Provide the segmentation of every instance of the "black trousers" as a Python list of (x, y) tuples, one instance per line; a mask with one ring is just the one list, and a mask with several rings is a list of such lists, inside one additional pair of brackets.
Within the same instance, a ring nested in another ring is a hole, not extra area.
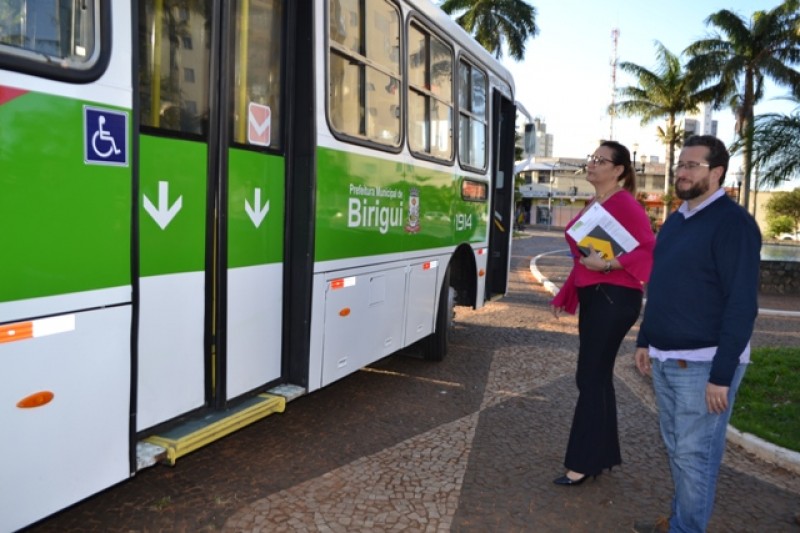
[(579, 301), (579, 349), (576, 382), (579, 392), (564, 463), (567, 469), (588, 475), (598, 475), (602, 470), (621, 464), (621, 458), (618, 434), (616, 401), (613, 383), (613, 374), (616, 357), (623, 339), (638, 318), (642, 302), (642, 291), (609, 284), (599, 284), (578, 289)]

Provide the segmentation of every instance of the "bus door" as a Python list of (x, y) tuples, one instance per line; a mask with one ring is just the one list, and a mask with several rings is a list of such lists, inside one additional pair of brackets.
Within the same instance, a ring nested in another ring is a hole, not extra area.
[(229, 399), (280, 378), (284, 180), (280, 125), (281, 45), (282, 11), (278, 0), (205, 1), (149, 0), (139, 3), (138, 37), (139, 175), (139, 297), (137, 429), (141, 431), (201, 407), (223, 407)]
[(487, 268), (486, 299), (504, 295), (507, 290), (511, 242), (513, 227), (514, 179), (513, 175), (514, 155), (514, 140), (516, 109), (514, 103), (496, 90), (493, 96), (492, 131), (492, 163), (491, 219), (489, 241), (489, 256)]
[[(232, 4), (232, 57), (229, 69), (223, 68), (223, 79), (230, 80), (230, 87), (223, 83), (221, 122), (232, 135), (221, 143), (227, 147), (227, 182), (219, 185), (228, 217), (221, 220), (218, 237), (227, 254), (224, 278), (220, 280), (220, 330), (222, 334), (216, 346), (224, 362), (224, 389), (220, 388), (220, 396), (230, 399), (281, 377), (285, 178), (281, 106), (284, 11), (282, 0), (241, 0)], [(231, 57), (227, 50), (223, 48), (223, 58)]]

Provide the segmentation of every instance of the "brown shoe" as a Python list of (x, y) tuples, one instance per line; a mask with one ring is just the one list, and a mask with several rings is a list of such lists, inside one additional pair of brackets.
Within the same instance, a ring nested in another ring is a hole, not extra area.
[(653, 522), (634, 522), (633, 531), (637, 533), (669, 533), (669, 517), (660, 516)]

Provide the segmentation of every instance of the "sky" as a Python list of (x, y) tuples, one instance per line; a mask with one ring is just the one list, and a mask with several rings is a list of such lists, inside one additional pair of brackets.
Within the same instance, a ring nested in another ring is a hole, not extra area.
[[(778, 5), (781, 0), (674, 0), (670, 1), (632, 0), (526, 0), (537, 9), (536, 21), (539, 31), (537, 36), (527, 41), (525, 61), (516, 62), (505, 54), (503, 62), (515, 78), (517, 100), (535, 117), (541, 117), (546, 124), (547, 133), (554, 135), (554, 157), (582, 157), (594, 151), (599, 140), (611, 138), (612, 129), (606, 110), (612, 99), (612, 61), (614, 57), (613, 29), (619, 29), (616, 50), (618, 63), (631, 62), (654, 70), (657, 66), (655, 41), (660, 41), (671, 53), (680, 54), (690, 43), (710, 35), (712, 29), (704, 23), (709, 15), (722, 9), (728, 9), (748, 18), (757, 10), (768, 10)], [(665, 147), (656, 139), (656, 127), (663, 123), (653, 122), (641, 127), (639, 118), (618, 117), (613, 122), (613, 138), (633, 150), (633, 143), (639, 144), (638, 156), (657, 156), (661, 162), (665, 161)], [(790, 91), (770, 84), (764, 98), (755, 108), (756, 114), (773, 112), (790, 114), (796, 106), (781, 99)], [(712, 115), (718, 122), (718, 136), (728, 145), (734, 140), (734, 118), (730, 109), (723, 108)], [(636, 85), (636, 80), (617, 68), (616, 87)], [(734, 159), (730, 168), (742, 163)]]

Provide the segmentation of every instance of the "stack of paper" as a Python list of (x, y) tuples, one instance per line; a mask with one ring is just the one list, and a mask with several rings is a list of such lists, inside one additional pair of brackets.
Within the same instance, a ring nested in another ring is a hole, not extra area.
[(576, 242), (580, 250), (584, 255), (588, 255), (590, 245), (605, 259), (610, 260), (632, 250), (638, 246), (638, 241), (604, 208), (596, 202), (591, 205), (567, 232)]

